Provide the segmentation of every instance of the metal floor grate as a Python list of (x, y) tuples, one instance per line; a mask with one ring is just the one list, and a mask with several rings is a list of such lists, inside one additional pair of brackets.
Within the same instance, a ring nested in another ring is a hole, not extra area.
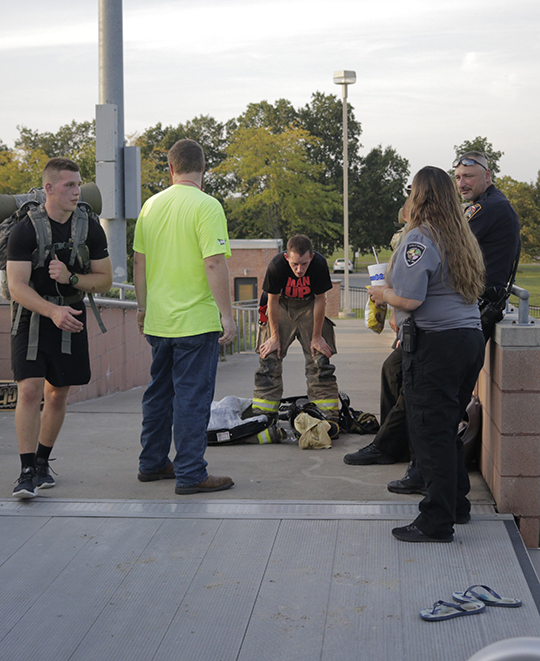
[[(159, 518), (205, 518), (310, 519), (357, 519), (368, 520), (407, 519), (414, 518), (418, 512), (418, 503), (380, 502), (291, 501), (215, 500), (193, 500), (185, 502), (154, 500), (137, 501), (129, 500), (76, 500), (50, 499), (45, 497), (29, 502), (9, 500), (0, 500), (0, 515), (61, 516), (89, 516)], [(513, 519), (512, 515), (498, 515), (492, 505), (472, 503), (472, 515), (474, 519)]]
[[(472, 523), (457, 527), (453, 544), (405, 544), (392, 538), (390, 529), (415, 515), (416, 504), (331, 502), (204, 501), (65, 501), (41, 498), (28, 504), (0, 501), (0, 627), (0, 658), (21, 661), (35, 657), (74, 661), (116, 660), (121, 661), (292, 661), (355, 661), (366, 659), (402, 661), (463, 661), (486, 645), (505, 638), (537, 635), (540, 630), (540, 587), (512, 517), (495, 514), (490, 506), (474, 505)], [(523, 599), (522, 609), (489, 608), (482, 614), (441, 623), (427, 623), (418, 618), (418, 611), (475, 583), (489, 584), (502, 594)]]

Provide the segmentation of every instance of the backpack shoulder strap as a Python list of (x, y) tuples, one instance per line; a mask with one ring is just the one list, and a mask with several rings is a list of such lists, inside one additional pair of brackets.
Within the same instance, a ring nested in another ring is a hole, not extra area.
[(21, 207), (20, 211), (31, 205), (26, 212), (34, 227), (37, 239), (37, 265), (34, 267), (43, 267), (46, 259), (51, 249), (52, 243), (52, 230), (48, 216), (44, 204), (37, 204), (34, 202), (27, 202)]
[[(89, 216), (92, 211), (91, 207), (86, 203), (83, 202), (78, 204), (73, 216), (71, 227), (71, 237), (73, 245), (68, 265), (73, 266), (78, 254), (80, 254), (80, 247), (86, 244), (88, 233), (88, 228)], [(89, 264), (89, 255), (82, 255), (83, 267), (86, 270)]]
[[(90, 272), (90, 253), (86, 242), (88, 234), (89, 218), (91, 217), (99, 222), (98, 218), (94, 213), (91, 206), (84, 202), (79, 202), (73, 216), (71, 230), (72, 234), (71, 236), (73, 244), (69, 262), (72, 267), (78, 257), (84, 273)], [(102, 320), (101, 315), (91, 292), (86, 292), (90, 305), (100, 329), (104, 334), (107, 330)]]

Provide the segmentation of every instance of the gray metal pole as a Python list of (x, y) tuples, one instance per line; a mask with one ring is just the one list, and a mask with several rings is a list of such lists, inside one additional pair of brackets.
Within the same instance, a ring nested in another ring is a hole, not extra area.
[(349, 228), (348, 205), (348, 138), (347, 105), (347, 94), (348, 84), (342, 84), (343, 98), (343, 198), (344, 220), (344, 257), (345, 261), (344, 268), (344, 301), (343, 316), (350, 316), (349, 267)]
[[(125, 282), (127, 278), (126, 231), (124, 193), (124, 101), (123, 78), (123, 35), (122, 0), (99, 0), (99, 104), (115, 104), (118, 111), (118, 124), (116, 154), (114, 173), (114, 187), (116, 218), (102, 218), (102, 224), (107, 235), (109, 251), (113, 266), (113, 277), (116, 282)], [(96, 136), (96, 141), (106, 139), (107, 136)]]

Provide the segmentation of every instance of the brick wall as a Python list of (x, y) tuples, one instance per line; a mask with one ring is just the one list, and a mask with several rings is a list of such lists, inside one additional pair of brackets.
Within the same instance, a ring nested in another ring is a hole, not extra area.
[(151, 350), (145, 338), (138, 333), (136, 325), (136, 303), (113, 301), (106, 307), (101, 309), (102, 318), (107, 330), (106, 334), (101, 333), (91, 309), (87, 309), (89, 344), (92, 377), (90, 383), (84, 386), (75, 386), (71, 388), (68, 404), (95, 398), (116, 392), (123, 391), (148, 384), (150, 377)]
[(333, 286), (332, 290), (328, 291), (326, 295), (326, 316), (330, 318), (338, 318), (341, 307), (341, 280), (332, 280), (332, 284)]
[[(104, 334), (101, 333), (91, 309), (87, 307), (87, 316), (92, 377), (90, 383), (84, 386), (73, 386), (67, 403), (82, 401), (148, 384), (151, 358), (150, 348), (145, 339), (138, 334), (136, 326), (136, 303), (109, 300), (106, 307), (100, 307), (102, 317), (108, 332)], [(10, 305), (0, 305), (0, 380), (13, 381), (10, 358)]]
[(540, 542), (540, 414), (540, 329), (540, 325), (516, 326), (517, 316), (513, 314), (507, 316), (495, 329), (494, 338), (489, 342), (484, 366), (478, 382), (478, 393), (483, 406), (483, 430), (481, 464), (482, 473), (495, 499), (499, 512), (512, 514), (516, 517), (523, 540), (528, 547), (538, 547)]
[(257, 278), (257, 297), (259, 297), (262, 291), (262, 286), (267, 267), (269, 263), (275, 255), (282, 251), (282, 241), (275, 239), (270, 239), (266, 240), (230, 240), (232, 257), (227, 260), (230, 274), (231, 286), (231, 294), (233, 301), (235, 297), (234, 284), (235, 278), (239, 277), (243, 277)]
[[(261, 295), (264, 278), (268, 264), (274, 256), (283, 250), (282, 241), (275, 239), (267, 240), (230, 240), (232, 256), (227, 260), (231, 281), (231, 294), (233, 301), (235, 297), (234, 284), (235, 278), (242, 277), (257, 278), (257, 298)], [(341, 307), (340, 281), (333, 281), (333, 289), (327, 293), (327, 317), (338, 318)]]

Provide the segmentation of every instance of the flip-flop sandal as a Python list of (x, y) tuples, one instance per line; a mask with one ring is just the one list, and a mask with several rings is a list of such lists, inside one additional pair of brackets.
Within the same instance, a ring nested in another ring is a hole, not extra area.
[(427, 621), (438, 621), (445, 620), (457, 617), (479, 613), (485, 610), (485, 604), (476, 600), (466, 601), (461, 605), (440, 600), (433, 604), (432, 609), (424, 609), (419, 612), (420, 617)]
[(464, 592), (454, 592), (452, 596), (454, 600), (462, 604), (474, 601), (480, 601), (488, 606), (505, 607), (513, 608), (522, 606), (521, 600), (512, 598), (502, 597), (489, 587), (484, 585), (472, 585)]

